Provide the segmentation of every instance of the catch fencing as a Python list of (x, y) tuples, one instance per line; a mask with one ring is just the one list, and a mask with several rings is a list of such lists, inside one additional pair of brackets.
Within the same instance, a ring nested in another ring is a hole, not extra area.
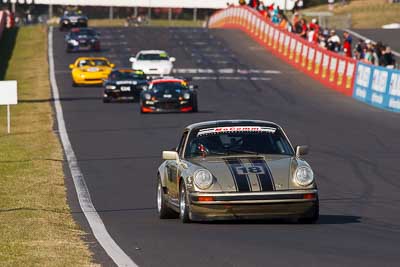
[[(400, 111), (400, 109), (394, 108), (400, 100), (394, 95), (389, 96), (390, 92), (393, 94), (398, 94), (400, 90), (400, 79), (396, 71), (383, 68), (376, 68), (369, 66), (371, 71), (379, 73), (372, 77), (373, 81), (366, 86), (363, 90), (372, 90), (375, 92), (377, 87), (371, 87), (373, 85), (386, 83), (384, 80), (387, 74), (387, 81), (393, 77), (396, 79), (392, 84), (392, 89), (384, 87), (388, 95), (379, 106), (376, 101), (374, 103), (371, 98), (377, 94), (367, 93), (365, 98), (357, 97), (354, 90), (356, 80), (360, 79), (357, 75), (364, 74), (364, 70), (360, 71), (360, 66), (365, 66), (355, 60), (327, 50), (277, 26), (272, 23), (255, 10), (248, 7), (241, 7), (237, 6), (228, 8), (215, 13), (210, 17), (209, 24), (209, 28), (232, 28), (241, 29), (272, 53), (316, 80), (330, 88), (369, 104), (394, 111)], [(384, 94), (382, 87), (379, 87), (380, 94)]]

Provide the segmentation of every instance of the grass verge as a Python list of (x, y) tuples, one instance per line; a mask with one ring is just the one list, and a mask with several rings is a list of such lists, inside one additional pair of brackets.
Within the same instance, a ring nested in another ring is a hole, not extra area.
[[(61, 145), (53, 129), (53, 123), (50, 88), (48, 74), (47, 49), (47, 28), (40, 26), (21, 28), (18, 32), (14, 49), (9, 61), (5, 76), (6, 80), (18, 80), (19, 104), (11, 107), (12, 131), (10, 135), (6, 135), (6, 110), (4, 106), (0, 106), (0, 266), (85, 266), (92, 265), (92, 259), (89, 249), (82, 239), (84, 234), (74, 221), (66, 201), (66, 189), (64, 184), (63, 161), (63, 155)], [(4, 48), (2, 39), (0, 47)]]
[[(379, 28), (385, 24), (396, 23), (400, 23), (400, 4), (396, 3), (392, 4), (385, 0), (351, 0), (353, 1), (348, 1), (349, 3), (345, 5), (340, 4), (341, 1), (335, 1), (339, 3), (336, 3), (333, 12), (335, 16), (339, 16), (344, 15), (351, 14), (352, 28)], [(305, 9), (301, 12), (306, 12), (329, 11), (328, 5), (321, 5), (316, 7)]]
[[(170, 20), (154, 19), (148, 22), (150, 23), (144, 26), (165, 27), (202, 27), (204, 21), (199, 20), (195, 21), (191, 20)], [(125, 26), (125, 19), (115, 19), (111, 20), (107, 19), (93, 19), (89, 20), (89, 26), (92, 27), (121, 27)]]

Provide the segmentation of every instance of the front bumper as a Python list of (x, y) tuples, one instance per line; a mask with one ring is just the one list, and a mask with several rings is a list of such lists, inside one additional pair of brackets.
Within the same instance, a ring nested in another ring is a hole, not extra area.
[[(153, 113), (157, 112), (161, 113), (166, 112), (192, 112), (193, 108), (190, 101), (181, 101), (176, 100), (172, 101), (143, 101), (142, 105), (141, 106), (141, 111), (144, 113)], [(152, 105), (147, 103), (152, 102)]]
[(131, 89), (130, 91), (112, 90), (105, 90), (103, 97), (109, 99), (130, 99), (134, 100), (135, 99), (139, 99), (141, 90)]
[(271, 192), (237, 193), (218, 193), (214, 194), (198, 193), (190, 193), (189, 198), (191, 203), (190, 214), (191, 219), (195, 221), (208, 220), (243, 219), (260, 219), (283, 218), (292, 217), (297, 218), (311, 216), (318, 203), (318, 193), (316, 189), (310, 190), (275, 191)]

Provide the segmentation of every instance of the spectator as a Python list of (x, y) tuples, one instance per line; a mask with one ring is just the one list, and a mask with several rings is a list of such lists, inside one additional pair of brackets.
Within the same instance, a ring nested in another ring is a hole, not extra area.
[(387, 46), (382, 57), (383, 57), (383, 66), (387, 67), (388, 68), (394, 68), (395, 64), (395, 59), (393, 53), (391, 52), (391, 48), (388, 46)]
[(378, 52), (377, 45), (373, 45), (372, 47), (372, 51), (373, 63), (375, 66), (379, 66), (380, 62)]
[(330, 35), (330, 36), (327, 41), (327, 46), (328, 50), (336, 52), (339, 52), (340, 50), (341, 41), (339, 36), (337, 34), (335, 30), (331, 30)]
[(352, 58), (352, 37), (346, 30), (343, 34), (344, 40), (343, 47), (343, 51), (346, 57)]
[(246, 1), (244, 0), (239, 0), (239, 5), (242, 6), (246, 5)]
[(295, 14), (295, 13), (299, 12), (300, 9), (302, 9), (304, 4), (302, 0), (295, 0), (293, 9), (292, 10), (293, 14)]
[(334, 4), (335, 0), (328, 0), (329, 10), (331, 10), (331, 12), (334, 8)]
[(364, 47), (364, 57), (361, 61), (367, 64), (373, 64), (373, 62), (372, 49), (367, 47)]
[(358, 60), (360, 60), (364, 58), (364, 54), (363, 51), (365, 50), (363, 50), (366, 45), (365, 44), (364, 40), (362, 39), (358, 39), (358, 43), (357, 43), (355, 48), (354, 51), (355, 56), (354, 58)]
[(314, 43), (318, 43), (318, 40), (320, 28), (318, 22), (319, 21), (315, 18), (314, 17), (309, 25), (310, 32), (312, 29), (314, 32), (312, 36), (312, 40), (310, 41), (309, 39), (309, 41)]
[(250, 0), (248, 5), (252, 8), (257, 9), (258, 9), (259, 4), (259, 0)]
[(275, 6), (272, 12), (271, 18), (271, 22), (275, 24), (279, 24), (280, 23), (280, 19), (278, 15), (279, 15), (279, 10), (277, 6)]
[(280, 21), (279, 23), (279, 27), (284, 30), (289, 30), (289, 23), (287, 18), (284, 14), (283, 12), (281, 13), (279, 13), (279, 17)]

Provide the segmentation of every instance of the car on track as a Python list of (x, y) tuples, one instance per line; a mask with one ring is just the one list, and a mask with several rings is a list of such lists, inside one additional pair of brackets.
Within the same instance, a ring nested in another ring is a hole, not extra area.
[(137, 53), (136, 57), (132, 57), (129, 59), (132, 64), (132, 69), (139, 69), (144, 71), (147, 75), (154, 76), (162, 76), (171, 74), (173, 67), (173, 62), (177, 61), (174, 57), (170, 57), (166, 51), (158, 50), (143, 50)]
[(150, 81), (148, 87), (143, 90), (140, 96), (140, 112), (143, 113), (168, 112), (197, 112), (198, 110), (196, 85), (189, 84), (187, 80), (178, 78), (168, 77), (161, 79), (157, 79)]
[(68, 66), (71, 70), (72, 82), (72, 86), (75, 87), (81, 85), (101, 85), (107, 78), (112, 71), (115, 65), (110, 62), (107, 58), (103, 57), (80, 57), (75, 60), (76, 61)]
[(68, 30), (75, 27), (87, 27), (88, 25), (88, 17), (85, 15), (80, 11), (71, 10), (67, 10), (66, 12), (65, 10), (63, 15), (60, 19), (59, 26), (60, 31), (67, 30)]
[(100, 51), (101, 47), (100, 39), (99, 38), (100, 34), (93, 29), (87, 28), (73, 28), (65, 37), (65, 44), (67, 53), (71, 52), (84, 51)]
[(158, 167), (157, 206), (158, 214), (161, 219), (179, 216), (182, 222), (230, 219), (251, 219), (292, 218), (304, 223), (313, 223), (317, 221), (319, 216), (319, 205), (317, 185), (311, 167), (301, 156), (307, 154), (308, 146), (297, 146), (295, 150), (281, 127), (273, 122), (253, 120), (221, 120), (196, 123), (188, 126), (184, 129), (181, 139), (177, 148), (171, 151), (163, 151), (162, 156), (165, 161)]
[(108, 103), (115, 99), (116, 100), (139, 100), (140, 94), (144, 87), (148, 85), (148, 80), (146, 74), (142, 70), (138, 70), (126, 69), (122, 68), (120, 69), (116, 69), (111, 72), (107, 79), (104, 83), (104, 87), (103, 102)]

